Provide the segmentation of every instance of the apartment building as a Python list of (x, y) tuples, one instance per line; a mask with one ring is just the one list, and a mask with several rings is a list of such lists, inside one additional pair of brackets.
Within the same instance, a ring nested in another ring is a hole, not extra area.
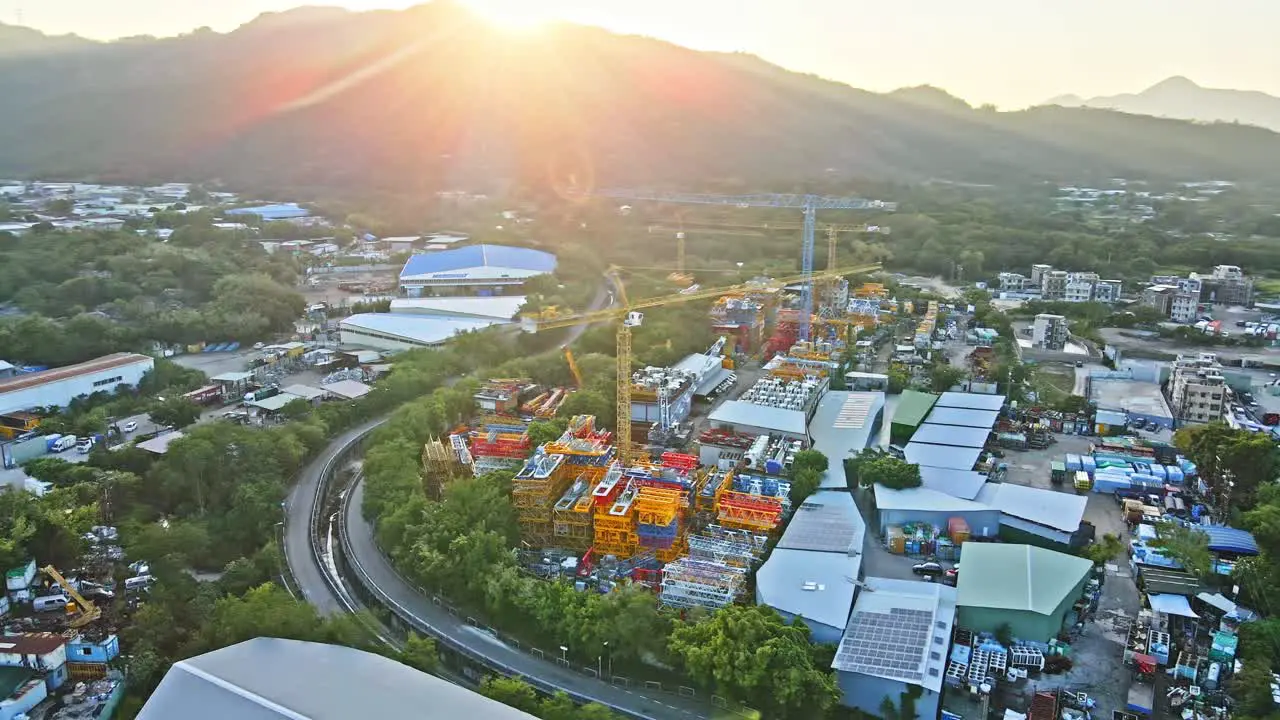
[(1044, 275), (1053, 270), (1052, 266), (1047, 264), (1037, 264), (1031, 266), (1030, 284), (1035, 287), (1042, 287)]
[(1209, 277), (1201, 277), (1202, 285), (1201, 298), (1209, 302), (1231, 305), (1239, 305), (1248, 306), (1252, 305), (1254, 297), (1254, 284), (1252, 279), (1244, 275), (1243, 271), (1238, 266), (1230, 265), (1216, 265)]
[(1176, 290), (1172, 295), (1170, 305), (1169, 316), (1174, 322), (1187, 323), (1195, 321), (1199, 313), (1199, 295), (1185, 290)]
[(1067, 323), (1065, 316), (1043, 313), (1036, 316), (1032, 327), (1032, 343), (1034, 347), (1049, 350), (1064, 350), (1069, 335)]
[(998, 276), (999, 285), (1001, 290), (1007, 292), (1019, 292), (1037, 286), (1031, 279), (1019, 273), (1009, 272), (1001, 272)]
[(1173, 295), (1178, 292), (1176, 286), (1164, 284), (1156, 284), (1145, 288), (1142, 293), (1141, 302), (1144, 306), (1151, 307), (1163, 315), (1168, 316), (1171, 311)]
[(1073, 303), (1088, 302), (1093, 299), (1094, 287), (1094, 283), (1087, 280), (1073, 280), (1067, 282), (1064, 295), (1064, 301)]
[(1112, 303), (1116, 302), (1120, 299), (1122, 287), (1121, 281), (1117, 280), (1111, 280), (1099, 279), (1093, 283), (1093, 300), (1097, 302)]
[(1215, 355), (1210, 353), (1203, 353), (1193, 357), (1179, 357), (1173, 366), (1170, 381), (1170, 406), (1176, 419), (1181, 422), (1202, 423), (1214, 422), (1221, 419), (1226, 405), (1226, 383)]
[(1042, 275), (1041, 280), (1041, 292), (1043, 300), (1064, 300), (1066, 295), (1066, 289), (1068, 282), (1068, 272), (1059, 270), (1049, 270)]

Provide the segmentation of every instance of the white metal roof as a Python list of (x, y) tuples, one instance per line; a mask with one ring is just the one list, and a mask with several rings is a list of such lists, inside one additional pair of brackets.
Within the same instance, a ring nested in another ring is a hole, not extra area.
[(984, 448), (990, 433), (990, 429), (925, 423), (918, 428), (911, 438), (911, 442), (960, 447)]
[(998, 411), (979, 410), (962, 408), (948, 408), (934, 407), (927, 417), (925, 424), (936, 424), (984, 428), (988, 429), (993, 428), (998, 417)]
[(848, 486), (843, 470), (843, 460), (876, 443), (877, 418), (882, 416), (885, 399), (884, 393), (872, 392), (829, 391), (821, 398), (809, 427), (815, 449), (825, 454), (830, 459), (828, 471), (824, 474), (821, 487), (828, 489), (843, 489)]
[(976, 501), (998, 509), (1005, 514), (1037, 524), (1072, 534), (1079, 529), (1087, 503), (1087, 497), (1078, 495), (1006, 483), (989, 483), (978, 494)]
[(766, 562), (757, 572), (757, 592), (761, 603), (790, 614), (834, 628), (843, 628), (846, 624), (857, 587), (851, 581), (859, 576), (861, 557), (837, 553), (779, 548), (775, 548)]
[(169, 433), (155, 437), (139, 443), (136, 446), (140, 449), (157, 454), (164, 454), (167, 452), (169, 445), (176, 441), (186, 436), (182, 431), (174, 431)]
[(938, 407), (951, 407), (982, 410), (1000, 410), (1005, 402), (1005, 396), (974, 393), (956, 392), (943, 392), (935, 404)]
[(359, 381), (349, 380), (342, 380), (337, 382), (325, 385), (324, 389), (329, 393), (345, 399), (355, 399), (362, 397), (370, 392), (372, 388), (368, 385)]
[(306, 385), (296, 384), (282, 388), (282, 392), (309, 400), (311, 400), (322, 397), (326, 394), (325, 390)]
[(805, 414), (802, 410), (790, 410), (760, 405), (743, 401), (727, 401), (709, 415), (709, 422), (720, 423), (766, 429), (803, 437), (806, 433)]
[(909, 442), (904, 449), (907, 461), (918, 465), (957, 469), (962, 470), (972, 470), (976, 464), (982, 452), (981, 448), (954, 447), (913, 442)]
[(447, 316), (467, 316), (505, 321), (512, 319), (524, 304), (526, 300), (525, 296), (493, 296), (489, 297), (442, 297), (396, 298), (391, 301), (391, 313), (436, 315)]
[(919, 466), (922, 485), (925, 488), (945, 493), (954, 497), (966, 500), (973, 500), (987, 482), (986, 476), (980, 472), (968, 470), (961, 470), (928, 466)]
[(305, 398), (285, 392), (284, 392), (259, 400), (247, 402), (246, 405), (254, 407), (270, 412), (277, 412), (290, 402)]
[(880, 510), (901, 510), (937, 512), (959, 512), (988, 510), (988, 506), (979, 502), (959, 498), (941, 491), (930, 489), (923, 486), (901, 490), (896, 490), (877, 484), (874, 488), (876, 507)]
[(357, 332), (364, 330), (391, 336), (407, 341), (428, 345), (443, 343), (458, 333), (483, 329), (502, 322), (497, 320), (475, 319), (452, 317), (380, 313), (367, 313), (352, 315), (340, 321), (339, 328)]
[(942, 583), (924, 583), (917, 581), (868, 577), (855, 605), (831, 666), (838, 671), (868, 675), (906, 682), (940, 692), (956, 613), (957, 590)]
[(348, 720), (352, 718), (417, 718), (423, 720), (466, 718), (490, 720), (530, 720), (533, 716), (379, 655), (337, 645), (261, 637), (174, 663), (139, 714), (137, 720), (286, 720)]
[(846, 491), (825, 491), (812, 494), (795, 510), (778, 543), (778, 548), (854, 554), (861, 554), (865, 533), (865, 524), (850, 492)]

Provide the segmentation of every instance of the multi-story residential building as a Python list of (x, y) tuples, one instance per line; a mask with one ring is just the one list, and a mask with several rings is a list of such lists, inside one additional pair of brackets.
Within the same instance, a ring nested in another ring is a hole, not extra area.
[(1050, 270), (1042, 274), (1041, 281), (1041, 290), (1042, 298), (1046, 300), (1065, 300), (1066, 288), (1068, 281), (1068, 273), (1060, 270)]
[(1069, 335), (1067, 323), (1064, 316), (1043, 313), (1036, 316), (1032, 328), (1032, 343), (1034, 347), (1049, 350), (1064, 350)]
[(1093, 300), (1094, 283), (1087, 280), (1072, 280), (1066, 284), (1064, 296), (1064, 301), (1076, 303), (1087, 302)]
[(1044, 275), (1053, 269), (1051, 265), (1045, 264), (1035, 264), (1031, 268), (1030, 284), (1035, 287), (1041, 287), (1043, 282)]
[(1143, 291), (1141, 301), (1143, 305), (1153, 308), (1167, 317), (1171, 311), (1173, 295), (1178, 292), (1176, 286), (1164, 284), (1158, 284), (1147, 287)]
[(1204, 285), (1200, 295), (1205, 301), (1222, 304), (1251, 306), (1253, 301), (1254, 285), (1252, 279), (1247, 277), (1238, 266), (1228, 265), (1216, 265), (1210, 277), (1200, 277)]
[(1122, 287), (1121, 281), (1117, 280), (1112, 280), (1098, 279), (1093, 286), (1093, 300), (1097, 302), (1112, 303), (1116, 302), (1120, 299)]
[(1008, 292), (1020, 292), (1034, 285), (1030, 279), (1020, 273), (1006, 272), (1000, 272), (998, 278), (1001, 290)]
[(1180, 356), (1174, 364), (1170, 380), (1170, 406), (1176, 419), (1183, 422), (1206, 423), (1221, 420), (1227, 402), (1225, 380), (1215, 355), (1208, 353), (1203, 353), (1193, 358)]
[(1184, 290), (1176, 290), (1171, 297), (1169, 316), (1175, 322), (1186, 323), (1195, 321), (1199, 313), (1199, 294)]

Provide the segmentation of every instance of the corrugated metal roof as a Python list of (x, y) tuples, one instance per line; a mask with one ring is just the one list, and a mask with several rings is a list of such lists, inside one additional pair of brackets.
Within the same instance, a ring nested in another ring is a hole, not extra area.
[(841, 553), (861, 553), (865, 534), (865, 524), (849, 491), (823, 491), (810, 495), (794, 513), (777, 545), (779, 548)]
[(281, 392), (310, 400), (322, 397), (326, 394), (325, 390), (306, 385), (296, 384), (283, 387)]
[(830, 460), (828, 469), (820, 486), (827, 489), (843, 489), (847, 487), (842, 460), (876, 443), (877, 418), (882, 416), (884, 404), (884, 393), (874, 392), (829, 391), (821, 398), (808, 430), (813, 438), (813, 448), (825, 454)]
[(998, 417), (998, 412), (994, 411), (957, 408), (939, 408), (935, 407), (928, 417), (925, 424), (957, 425), (955, 426), (975, 427), (989, 429), (993, 428)]
[(1079, 529), (1087, 504), (1086, 496), (1023, 486), (1009, 483), (990, 483), (981, 490), (976, 500), (998, 509), (1004, 514), (1068, 533), (1074, 533)]
[(877, 510), (900, 510), (928, 512), (968, 512), (989, 510), (988, 506), (973, 501), (960, 498), (947, 493), (922, 486), (900, 490), (895, 490), (876, 484), (874, 490)]
[[(956, 589), (940, 583), (923, 583), (915, 581), (870, 577), (865, 579), (865, 591), (859, 594), (831, 667), (837, 671), (864, 674), (907, 682), (940, 692), (947, 658), (946, 652), (955, 620), (958, 593)], [(886, 641), (894, 650), (886, 653)]]
[(972, 470), (977, 463), (982, 451), (978, 448), (965, 448), (910, 442), (904, 448), (907, 461), (918, 465), (965, 470)]
[(326, 385), (325, 390), (329, 393), (345, 399), (356, 399), (368, 394), (372, 389), (369, 385), (355, 380), (343, 380)]
[(957, 586), (958, 606), (1002, 609), (1050, 614), (1092, 570), (1092, 562), (1084, 558), (1027, 545), (991, 543), (965, 543)]
[(923, 487), (932, 490), (943, 492), (954, 497), (966, 500), (973, 500), (986, 483), (987, 479), (985, 475), (977, 471), (942, 468), (927, 466), (920, 466), (920, 473)]
[(365, 313), (352, 315), (340, 321), (339, 328), (356, 331), (365, 330), (392, 336), (405, 341), (428, 345), (443, 343), (458, 333), (483, 329), (503, 322), (498, 320), (474, 319), (436, 316), (381, 313)]
[(390, 310), (394, 314), (418, 314), (448, 316), (468, 316), (488, 319), (511, 320), (526, 302), (526, 296), (519, 296), (395, 298), (391, 300)]
[(806, 431), (804, 411), (769, 407), (747, 402), (734, 400), (725, 402), (710, 414), (709, 422), (746, 426), (772, 430), (798, 436), (804, 436)]
[(155, 437), (139, 443), (136, 446), (141, 449), (157, 454), (165, 454), (170, 444), (186, 436), (182, 431), (175, 431)]
[[(856, 588), (851, 580), (859, 577), (861, 556), (852, 557), (838, 553), (775, 548), (769, 558), (756, 574), (757, 592), (761, 604), (835, 628), (844, 628), (848, 619)], [(805, 589), (807, 583), (813, 583), (810, 590)]]
[(981, 448), (985, 447), (990, 433), (990, 429), (951, 425), (933, 424), (927, 423), (920, 426), (912, 436), (911, 442), (961, 447)]
[[(80, 363), (31, 373), (18, 374), (0, 381), (0, 394), (40, 386), (54, 382), (141, 363), (154, 364), (154, 359), (148, 356), (135, 353), (122, 352), (104, 356)], [(114, 388), (103, 388), (108, 391)]]
[(252, 401), (245, 404), (270, 412), (276, 412), (282, 409), (286, 405), (295, 400), (306, 399), (300, 396), (287, 393), (282, 391), (281, 393), (259, 400)]
[(528, 248), (494, 245), (476, 245), (454, 249), (409, 257), (400, 275), (401, 278), (459, 272), (476, 268), (498, 268), (535, 273), (553, 273), (557, 265), (556, 255)]
[(438, 720), (467, 717), (491, 720), (530, 720), (533, 716), (379, 655), (337, 645), (271, 638), (258, 638), (183, 660), (171, 667), (138, 716), (138, 720), (226, 720), (278, 720), (303, 717), (315, 720), (344, 720), (355, 717), (415, 718)]
[(904, 424), (912, 426), (918, 425), (927, 415), (938, 399), (938, 395), (910, 390), (906, 390), (901, 393), (892, 419), (892, 423)]
[(1110, 426), (1124, 426), (1127, 422), (1127, 414), (1119, 411), (1103, 410), (1097, 410), (1095, 417), (1095, 423)]
[(982, 410), (999, 410), (1003, 407), (1006, 398), (1002, 395), (993, 395), (959, 392), (944, 392), (939, 398), (936, 404), (937, 407), (947, 407)]
[(1224, 526), (1196, 526), (1195, 529), (1202, 531), (1208, 536), (1208, 548), (1215, 552), (1228, 552), (1241, 555), (1259, 555), (1259, 548), (1253, 536), (1247, 531)]

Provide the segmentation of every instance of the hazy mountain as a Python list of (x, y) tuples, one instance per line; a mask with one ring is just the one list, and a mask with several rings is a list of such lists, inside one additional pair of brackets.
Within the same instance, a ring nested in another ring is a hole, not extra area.
[(0, 58), (78, 49), (94, 45), (94, 42), (74, 35), (52, 36), (31, 28), (0, 23)]
[(1205, 88), (1181, 76), (1167, 79), (1139, 93), (1097, 97), (1085, 99), (1075, 95), (1064, 95), (1048, 100), (1046, 104), (1067, 107), (1086, 107), (1112, 109), (1123, 112), (1205, 122), (1237, 122), (1280, 131), (1280, 98), (1256, 91)]
[(752, 190), (791, 188), (798, 181), (831, 176), (995, 182), (1131, 177), (1193, 179), (1206, 177), (1280, 182), (1280, 135), (1252, 127), (1207, 126), (1099, 110), (1046, 107), (1008, 113), (973, 108), (933, 87), (878, 94), (779, 68), (750, 55), (697, 52), (659, 41), (567, 25), (528, 37), (499, 34), (452, 5), (437, 3), (399, 12), (352, 13), (314, 8), (263, 17), (229, 34), (200, 31), (176, 38), (103, 44), (0, 61), (0, 97), (4, 97), (5, 121), (0, 124), (0, 175), (57, 176), (131, 180), (220, 178), (238, 186), (268, 189), (312, 187), (419, 192), (512, 179), (531, 187), (572, 181), (605, 184), (703, 184)]

